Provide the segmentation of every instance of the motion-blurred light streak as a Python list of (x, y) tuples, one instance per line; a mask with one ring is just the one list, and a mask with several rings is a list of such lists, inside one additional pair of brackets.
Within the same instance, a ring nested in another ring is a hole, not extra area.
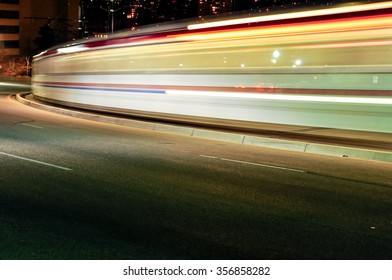
[(71, 106), (93, 108), (130, 114), (134, 112), (181, 118), (194, 117), (205, 123), (212, 119), (237, 120), (253, 123), (274, 123), (373, 131), (392, 133), (392, 2), (345, 6), (318, 10), (242, 18), (235, 18), (203, 24), (183, 23), (149, 27), (135, 31), (115, 34), (107, 38), (76, 42), (49, 50), (34, 57), (32, 82), (34, 95), (38, 98)]

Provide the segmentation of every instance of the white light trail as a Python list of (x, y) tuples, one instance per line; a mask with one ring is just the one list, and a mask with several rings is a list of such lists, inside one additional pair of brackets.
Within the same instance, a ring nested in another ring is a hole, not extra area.
[(217, 97), (236, 98), (257, 99), (268, 100), (291, 101), (318, 102), (350, 103), (366, 104), (392, 105), (392, 98), (384, 97), (360, 97), (330, 96), (301, 95), (291, 94), (274, 94), (244, 93), (226, 92), (204, 91), (183, 91), (167, 90), (166, 93), (173, 95), (181, 95), (204, 96)]

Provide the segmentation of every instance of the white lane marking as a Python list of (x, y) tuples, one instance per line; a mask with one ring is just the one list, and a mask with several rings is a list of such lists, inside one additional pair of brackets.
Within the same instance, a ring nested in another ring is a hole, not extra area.
[(277, 169), (290, 171), (294, 172), (298, 172), (302, 173), (306, 172), (304, 170), (300, 170), (296, 169), (282, 167), (278, 166), (262, 164), (250, 162), (237, 160), (222, 158), (221, 159), (221, 160), (226, 161), (238, 163), (252, 165), (264, 167)]
[(35, 163), (52, 167), (68, 171), (71, 171), (72, 169), (65, 167), (52, 164), (36, 160), (23, 157), (22, 157), (15, 155), (2, 152), (0, 152), (0, 155), (2, 155), (27, 161)]
[(306, 172), (303, 170), (289, 168), (271, 165), (262, 164), (258, 163), (243, 161), (231, 159), (224, 158), (220, 158), (213, 156), (203, 155), (199, 155), (202, 157), (214, 159), (218, 159), (224, 161), (232, 162), (237, 163), (251, 165), (264, 167), (269, 168), (277, 169), (295, 172), (304, 173)]
[(21, 125), (22, 125), (35, 128), (42, 129), (44, 128), (39, 126), (29, 124), (27, 123), (21, 123)]
[(217, 159), (217, 157), (213, 156), (204, 155), (200, 155), (200, 157), (210, 158), (213, 159)]

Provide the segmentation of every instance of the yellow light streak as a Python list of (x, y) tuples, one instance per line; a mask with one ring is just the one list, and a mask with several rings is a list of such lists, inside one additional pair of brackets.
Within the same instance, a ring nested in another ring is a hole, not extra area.
[(202, 32), (194, 34), (184, 34), (169, 36), (181, 40), (190, 40), (194, 41), (209, 40), (220, 40), (234, 38), (238, 38), (270, 36), (277, 36), (298, 34), (297, 35), (313, 33), (319, 33), (323, 32), (327, 33), (339, 31), (364, 30), (368, 30), (373, 28), (388, 27), (392, 29), (392, 17), (381, 17), (356, 19), (333, 21), (309, 24), (300, 24), (285, 26), (263, 27), (241, 29), (239, 30), (214, 31), (208, 32)]
[(213, 22), (204, 23), (188, 25), (188, 30), (194, 30), (226, 26), (244, 24), (280, 20), (302, 18), (320, 16), (327, 15), (340, 14), (353, 12), (368, 11), (380, 9), (392, 8), (392, 2), (387, 2), (383, 3), (377, 3), (355, 6), (348, 6), (325, 9), (310, 11), (305, 11), (293, 13), (289, 13), (273, 15), (266, 15), (254, 17), (235, 19)]

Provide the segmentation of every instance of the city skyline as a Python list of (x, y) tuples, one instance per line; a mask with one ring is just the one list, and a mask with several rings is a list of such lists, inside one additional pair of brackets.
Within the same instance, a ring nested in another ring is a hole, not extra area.
[(350, 1), (343, 0), (339, 1), (335, 0), (324, 1), (318, 0), (244, 0), (242, 1), (236, 0), (149, 0), (80, 0), (81, 12), (81, 26), (84, 36), (89, 36), (95, 34), (103, 34), (124, 29), (130, 29), (145, 25), (176, 20), (187, 19), (220, 14), (226, 14), (250, 10), (261, 12), (266, 12), (306, 6), (326, 6)]

